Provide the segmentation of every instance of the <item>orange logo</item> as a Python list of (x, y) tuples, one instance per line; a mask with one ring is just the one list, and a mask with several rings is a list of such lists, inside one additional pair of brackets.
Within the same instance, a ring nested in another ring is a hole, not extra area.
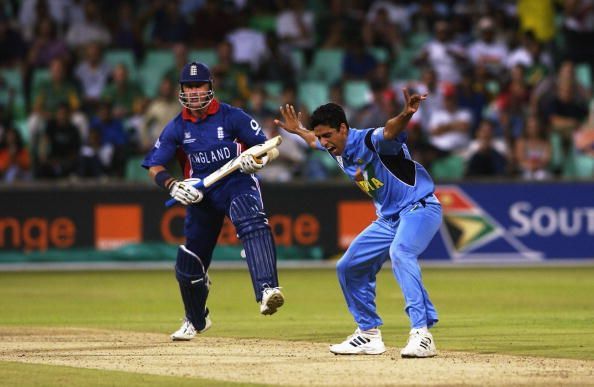
[(359, 233), (363, 231), (369, 224), (377, 218), (377, 217), (373, 203), (368, 201), (341, 201), (338, 205), (338, 243), (340, 248), (344, 249), (348, 248), (351, 243)]
[(95, 207), (95, 247), (100, 250), (106, 250), (115, 249), (127, 244), (142, 242), (142, 213), (141, 206), (128, 204), (123, 205), (109, 204), (100, 204)]

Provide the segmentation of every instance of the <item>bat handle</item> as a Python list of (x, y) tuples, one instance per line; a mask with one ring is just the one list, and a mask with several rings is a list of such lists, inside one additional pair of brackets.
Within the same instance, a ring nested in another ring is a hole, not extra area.
[[(173, 197), (165, 202), (165, 206), (168, 208), (169, 208), (176, 204), (178, 202)], [(205, 188), (203, 179), (201, 181), (193, 185), (196, 188), (200, 190), (202, 190)]]

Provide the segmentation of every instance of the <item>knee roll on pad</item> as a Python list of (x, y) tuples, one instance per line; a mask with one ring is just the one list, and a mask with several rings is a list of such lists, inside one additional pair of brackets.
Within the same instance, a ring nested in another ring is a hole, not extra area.
[(242, 239), (244, 235), (253, 231), (265, 228), (268, 228), (267, 220), (260, 200), (258, 197), (248, 194), (244, 194), (233, 199), (230, 206), (229, 215), (231, 220), (234, 224), (239, 238)]
[(203, 329), (205, 325), (206, 307), (206, 300), (208, 296), (209, 288), (209, 281), (208, 276), (204, 269), (202, 262), (198, 256), (189, 250), (182, 244), (178, 250), (177, 258), (175, 268), (176, 278), (179, 284), (181, 295), (184, 305), (186, 316), (192, 323), (197, 330)]

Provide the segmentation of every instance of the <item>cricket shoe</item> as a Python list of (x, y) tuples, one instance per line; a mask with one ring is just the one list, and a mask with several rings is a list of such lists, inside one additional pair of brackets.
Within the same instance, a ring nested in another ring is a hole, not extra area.
[(212, 325), (212, 322), (208, 315), (205, 318), (205, 324), (204, 328), (200, 330), (196, 330), (191, 322), (186, 318), (184, 320), (180, 328), (170, 336), (173, 341), (187, 341), (191, 340), (198, 334), (203, 333), (209, 329)]
[(418, 329), (412, 329), (410, 332), (407, 344), (401, 351), (401, 358), (422, 358), (433, 357), (437, 355), (437, 352), (434, 340), (432, 334), (425, 328)]
[(260, 305), (260, 313), (264, 315), (271, 315), (275, 313), (284, 303), (284, 297), (279, 287), (272, 288), (268, 287), (263, 290), (262, 295), (262, 299)]
[(341, 343), (330, 346), (330, 352), (339, 355), (378, 355), (384, 353), (386, 350), (385, 346), (382, 340), (381, 332), (377, 328), (377, 334), (369, 334), (364, 332), (357, 328), (353, 334), (347, 337), (347, 339)]

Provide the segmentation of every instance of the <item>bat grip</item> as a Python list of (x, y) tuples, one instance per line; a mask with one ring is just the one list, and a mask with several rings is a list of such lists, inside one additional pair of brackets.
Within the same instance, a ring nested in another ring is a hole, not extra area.
[[(171, 198), (165, 202), (165, 207), (169, 208), (176, 204), (177, 202), (177, 200), (173, 198)], [(203, 180), (202, 180), (197, 183), (192, 186), (198, 189), (201, 190), (205, 188)]]

